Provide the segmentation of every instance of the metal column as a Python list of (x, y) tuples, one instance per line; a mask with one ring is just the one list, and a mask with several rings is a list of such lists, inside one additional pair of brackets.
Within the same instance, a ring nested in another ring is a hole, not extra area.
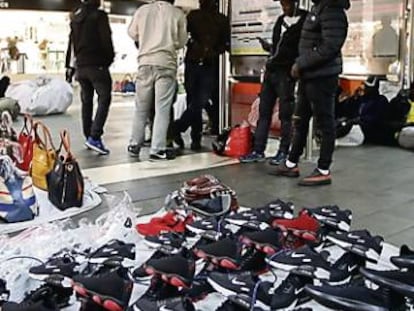
[[(228, 72), (230, 65), (229, 57), (228, 53), (224, 53), (220, 55), (219, 72), (219, 130), (220, 132), (225, 128), (229, 126), (230, 114), (229, 89), (229, 76)], [(229, 11), (230, 0), (220, 0), (220, 5), (219, 10), (221, 14), (228, 15)]]

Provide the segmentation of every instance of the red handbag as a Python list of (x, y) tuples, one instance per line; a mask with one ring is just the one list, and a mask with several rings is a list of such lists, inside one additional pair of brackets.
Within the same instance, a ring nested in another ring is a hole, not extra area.
[(235, 127), (231, 129), (230, 133), (227, 140), (224, 152), (224, 155), (231, 157), (240, 157), (246, 155), (250, 153), (252, 148), (252, 135), (250, 127), (244, 124)]
[(33, 155), (33, 147), (34, 137), (33, 124), (33, 120), (31, 116), (26, 114), (24, 117), (24, 124), (18, 138), (18, 141), (22, 149), (22, 162), (17, 164), (18, 168), (25, 171), (29, 170), (32, 161)]

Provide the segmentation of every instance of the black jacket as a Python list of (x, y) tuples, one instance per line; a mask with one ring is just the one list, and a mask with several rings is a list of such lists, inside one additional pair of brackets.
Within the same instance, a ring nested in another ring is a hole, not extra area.
[(108, 67), (112, 64), (115, 55), (112, 40), (108, 16), (105, 12), (89, 5), (82, 5), (74, 13), (70, 26), (71, 28), (67, 57), (66, 61), (68, 66), (70, 58), (70, 48), (73, 44), (74, 57), (76, 58), (76, 67), (97, 66), (103, 66)]
[(350, 5), (350, 0), (313, 0), (314, 4), (304, 23), (299, 44), (299, 56), (296, 61), (300, 71), (301, 78), (308, 79), (339, 75), (342, 71), (342, 59), (341, 50), (347, 36), (348, 26), (347, 16), (345, 10), (349, 9)]
[(300, 38), (302, 27), (306, 17), (307, 12), (303, 10), (299, 10), (298, 15), (300, 18), (298, 22), (290, 27), (288, 27), (281, 37), (281, 30), (285, 15), (281, 15), (277, 20), (273, 29), (271, 56), (269, 58), (266, 65), (267, 70), (271, 71), (278, 67), (282, 66), (291, 67), (295, 61), (298, 56), (298, 46)]

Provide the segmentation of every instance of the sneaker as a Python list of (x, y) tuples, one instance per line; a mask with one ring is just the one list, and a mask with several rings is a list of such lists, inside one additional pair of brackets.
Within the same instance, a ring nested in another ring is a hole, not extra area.
[(327, 239), (335, 244), (348, 251), (365, 258), (371, 261), (378, 262), (383, 248), (383, 238), (379, 236), (371, 236), (370, 231), (365, 230), (346, 232), (342, 232), (330, 233), (327, 237)]
[(150, 154), (150, 156), (149, 161), (154, 162), (162, 161), (171, 160), (175, 159), (176, 157), (174, 150), (168, 149), (167, 150), (159, 151), (155, 153)]
[(29, 270), (29, 274), (31, 278), (42, 281), (46, 281), (50, 282), (54, 284), (58, 284), (62, 287), (71, 287), (72, 277), (78, 273), (74, 271), (79, 265), (72, 256), (66, 254), (61, 257), (54, 257), (50, 258), (47, 262), (41, 265), (32, 267)]
[(192, 302), (189, 298), (183, 297), (176, 297), (164, 299), (160, 299), (158, 300), (144, 295), (133, 304), (128, 310), (131, 311), (156, 311), (160, 310), (183, 311), (194, 311), (196, 310)]
[(172, 256), (158, 259), (153, 259), (148, 262), (145, 266), (146, 272), (150, 275), (155, 275), (160, 276), (162, 280), (174, 286), (179, 287), (187, 288), (191, 287), (191, 286), (195, 271), (195, 261), (191, 258), (186, 258), (181, 254), (177, 254)]
[(269, 160), (269, 164), (272, 165), (278, 166), (279, 165), (283, 162), (286, 161), (288, 154), (284, 152), (279, 150), (276, 155)]
[(331, 275), (331, 267), (327, 259), (330, 254), (325, 252), (317, 253), (308, 246), (305, 246), (296, 250), (287, 251), (283, 251), (266, 258), (266, 262), (273, 268), (293, 273), (311, 278), (316, 278), (322, 280), (329, 280)]
[(187, 290), (185, 290), (185, 294), (194, 302), (201, 301), (211, 293), (215, 291), (214, 290), (213, 288), (209, 283), (207, 278), (210, 273), (205, 267), (201, 272), (194, 277), (191, 288)]
[(314, 218), (310, 216), (306, 213), (301, 213), (297, 218), (291, 219), (277, 219), (273, 221), (272, 226), (280, 228), (282, 231), (291, 233), (295, 236), (304, 240), (314, 242), (318, 240), (318, 232), (320, 228), (319, 222)]
[(140, 147), (137, 145), (129, 145), (127, 148), (128, 154), (132, 157), (138, 158), (140, 155)]
[(243, 293), (249, 294), (255, 286), (259, 279), (250, 272), (246, 273), (233, 274), (216, 272), (211, 272), (208, 277), (207, 280), (214, 290), (219, 293), (227, 297), (238, 294)]
[(288, 168), (286, 165), (286, 161), (285, 161), (279, 164), (274, 171), (270, 171), (269, 174), (271, 175), (288, 177), (295, 178), (300, 176), (300, 172), (298, 166), (296, 165), (292, 168)]
[(144, 236), (152, 236), (168, 232), (184, 233), (186, 228), (186, 224), (193, 222), (193, 216), (189, 215), (189, 216), (184, 217), (172, 211), (167, 213), (160, 217), (153, 217), (149, 223), (139, 224), (136, 225), (136, 228), (139, 233)]
[(414, 298), (414, 272), (389, 271), (380, 271), (364, 268), (362, 267), (360, 270), (361, 274), (367, 279), (373, 282), (381, 287), (389, 288), (403, 296), (412, 299)]
[(269, 228), (263, 231), (243, 233), (240, 237), (240, 241), (247, 246), (251, 246), (255, 248), (259, 251), (265, 253), (263, 254), (272, 255), (279, 251), (283, 248), (282, 244), (283, 236), (280, 230)]
[(128, 305), (132, 290), (133, 284), (128, 278), (127, 273), (127, 269), (123, 268), (118, 268), (118, 269), (105, 273), (90, 277), (86, 276), (75, 276), (73, 286), (75, 292), (79, 295), (92, 300), (96, 303), (111, 311), (123, 311)]
[(158, 259), (167, 257), (172, 255), (176, 253), (169, 253), (167, 249), (163, 247), (161, 248), (160, 248), (152, 254), (152, 255), (145, 263), (138, 267), (132, 272), (132, 276), (135, 281), (138, 282), (142, 282), (147, 280), (151, 278), (151, 276), (147, 273), (146, 269), (146, 265), (152, 260), (156, 260)]
[(182, 234), (177, 233), (173, 232), (166, 232), (168, 233), (161, 234), (154, 236), (146, 236), (144, 239), (144, 243), (151, 248), (153, 248), (157, 249), (161, 247), (163, 248), (167, 248), (171, 249), (169, 251), (171, 254), (176, 253), (180, 251), (182, 246), (185, 241), (185, 236)]
[(304, 210), (317, 219), (321, 223), (328, 226), (332, 227), (332, 228), (344, 231), (349, 231), (351, 226), (352, 218), (352, 210), (340, 210), (338, 206), (334, 205), (329, 206), (324, 206), (313, 208), (305, 208)]
[(306, 293), (312, 298), (322, 305), (335, 310), (340, 310), (377, 311), (387, 311), (397, 307), (397, 305), (390, 303), (386, 296), (380, 291), (376, 291), (363, 287), (347, 287), (319, 286), (307, 285), (305, 288)]
[(400, 269), (403, 269), (414, 270), (414, 251), (410, 249), (407, 245), (403, 245), (400, 249), (400, 255), (398, 256), (394, 256), (390, 258), (391, 262)]
[(240, 258), (241, 248), (238, 244), (237, 241), (231, 238), (225, 238), (225, 239), (218, 241), (214, 243), (194, 247), (194, 253), (197, 257), (201, 258), (218, 266), (232, 270), (236, 270), (240, 268)]
[(62, 287), (59, 285), (55, 286), (48, 283), (44, 283), (44, 284), (33, 290), (28, 294), (26, 296), (25, 301), (32, 301), (34, 296), (38, 297), (44, 295), (52, 299), (51, 303), (57, 306), (59, 310), (69, 306), (71, 298), (73, 295), (73, 291), (72, 287)]
[(92, 137), (88, 137), (87, 141), (85, 142), (85, 146), (90, 149), (93, 150), (102, 155), (106, 155), (110, 153), (110, 150), (106, 148), (101, 139), (93, 139)]
[(360, 267), (364, 266), (366, 263), (364, 259), (359, 256), (354, 254), (350, 252), (346, 252), (332, 265), (331, 274), (329, 279), (326, 283), (333, 286), (344, 285), (349, 284), (354, 276), (358, 275)]
[(259, 153), (255, 151), (252, 152), (244, 156), (241, 156), (239, 159), (240, 163), (251, 163), (264, 162), (266, 159), (264, 153)]
[(206, 219), (202, 219), (186, 225), (187, 230), (197, 235), (215, 240), (217, 240), (222, 237), (230, 234), (230, 231), (226, 227), (228, 225), (223, 218), (210, 217)]
[(252, 208), (246, 211), (240, 212), (230, 215), (225, 218), (226, 222), (228, 222), (232, 224), (241, 226), (248, 222), (255, 221), (263, 222), (269, 224), (271, 224), (275, 219), (280, 218), (290, 219), (293, 218), (294, 205), (290, 202), (285, 202), (281, 200), (277, 199), (277, 200), (270, 202), (264, 206), (256, 208)]
[(135, 260), (135, 244), (131, 243), (127, 244), (121, 241), (117, 240), (113, 240), (102, 246), (90, 254), (88, 256), (88, 262), (92, 264), (101, 264), (118, 266), (121, 265), (127, 266), (131, 266)]
[(302, 179), (298, 184), (302, 186), (311, 186), (330, 185), (332, 182), (332, 178), (330, 173), (326, 175), (322, 174), (319, 170), (318, 168), (315, 168), (313, 172), (309, 175)]
[(55, 298), (56, 297), (53, 291), (50, 287), (43, 286), (31, 292), (25, 297), (21, 303), (9, 302), (4, 303), (1, 307), (1, 311), (57, 311), (61, 309), (57, 306)]

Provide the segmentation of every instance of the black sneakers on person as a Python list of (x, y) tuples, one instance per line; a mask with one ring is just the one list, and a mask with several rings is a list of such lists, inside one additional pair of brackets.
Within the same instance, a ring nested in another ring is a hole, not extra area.
[(159, 151), (155, 153), (150, 154), (149, 161), (154, 162), (164, 161), (169, 160), (174, 160), (176, 157), (175, 151), (171, 149), (167, 149), (165, 150)]
[(178, 253), (181, 249), (185, 241), (185, 237), (183, 234), (172, 232), (169, 232), (161, 234), (154, 236), (146, 236), (144, 239), (144, 243), (150, 247), (151, 248), (157, 249), (161, 247), (165, 249), (169, 249), (169, 253), (173, 254)]
[(226, 216), (225, 220), (232, 224), (241, 226), (248, 222), (257, 221), (266, 223), (271, 224), (274, 220), (278, 218), (291, 219), (293, 218), (294, 205), (290, 202), (285, 202), (278, 199), (271, 202), (262, 207), (254, 208), (241, 212), (236, 213), (232, 215)]
[(312, 278), (316, 278), (320, 280), (329, 280), (331, 276), (331, 267), (328, 261), (326, 260), (329, 255), (330, 254), (325, 252), (317, 253), (308, 246), (304, 246), (298, 249), (286, 251), (282, 251), (266, 258), (267, 263), (273, 268)]
[(48, 283), (59, 284), (63, 287), (71, 287), (72, 277), (78, 273), (74, 271), (79, 265), (75, 260), (75, 258), (68, 254), (63, 255), (65, 256), (57, 257), (53, 257), (44, 264), (37, 266), (31, 267), (29, 270), (29, 275), (34, 279), (42, 281), (47, 281)]
[(104, 245), (100, 247), (89, 255), (88, 256), (88, 262), (94, 264), (101, 264), (118, 266), (121, 265), (129, 266), (133, 265), (135, 258), (135, 244), (127, 244), (121, 241), (117, 240), (113, 240)]
[(327, 239), (345, 250), (352, 252), (369, 260), (375, 262), (377, 262), (381, 254), (383, 247), (383, 238), (380, 236), (372, 236), (369, 231), (365, 230), (358, 230), (356, 231), (348, 232), (344, 232), (328, 233)]
[(298, 185), (303, 186), (314, 186), (329, 185), (332, 183), (332, 179), (330, 171), (328, 174), (322, 174), (318, 168), (315, 168), (313, 172), (298, 182)]
[(396, 307), (384, 294), (381, 290), (376, 291), (363, 287), (344, 287), (322, 286), (306, 285), (305, 290), (309, 296), (322, 305), (335, 310), (364, 311), (388, 311)]
[(92, 300), (99, 305), (103, 306), (106, 309), (112, 311), (123, 311), (128, 305), (132, 290), (134, 284), (129, 280), (127, 269), (122, 267), (111, 271), (93, 276), (86, 276), (78, 275), (73, 278), (73, 287), (76, 293), (79, 295)]
[(391, 262), (396, 266), (401, 269), (407, 269), (411, 271), (414, 270), (414, 251), (410, 249), (407, 245), (403, 245), (400, 250), (400, 255), (391, 257)]
[(352, 218), (352, 211), (348, 210), (340, 210), (338, 206), (334, 205), (330, 205), (328, 206), (324, 206), (313, 208), (305, 208), (304, 210), (317, 219), (321, 223), (325, 225), (329, 226), (335, 229), (343, 231), (349, 231), (351, 226)]
[(243, 244), (247, 246), (251, 246), (255, 248), (259, 251), (264, 253), (268, 255), (272, 255), (279, 251), (283, 248), (283, 233), (278, 229), (269, 228), (263, 231), (252, 232), (242, 233), (240, 236), (240, 240)]
[(288, 154), (280, 150), (279, 150), (275, 156), (271, 158), (270, 157), (269, 163), (270, 165), (274, 165), (277, 166), (286, 161)]
[(162, 280), (174, 286), (179, 287), (189, 288), (191, 286), (195, 271), (195, 262), (193, 258), (184, 257), (182, 253), (171, 256), (158, 259), (153, 259), (148, 262), (145, 266), (146, 272), (150, 275), (155, 275), (160, 276)]
[(1, 311), (56, 311), (60, 310), (56, 302), (56, 296), (52, 288), (48, 286), (41, 286), (41, 287), (27, 294), (21, 303), (9, 302), (4, 303), (1, 307)]
[(140, 146), (136, 145), (129, 145), (127, 148), (128, 153), (131, 157), (138, 158), (139, 158), (140, 154), (140, 148), (141, 150)]

